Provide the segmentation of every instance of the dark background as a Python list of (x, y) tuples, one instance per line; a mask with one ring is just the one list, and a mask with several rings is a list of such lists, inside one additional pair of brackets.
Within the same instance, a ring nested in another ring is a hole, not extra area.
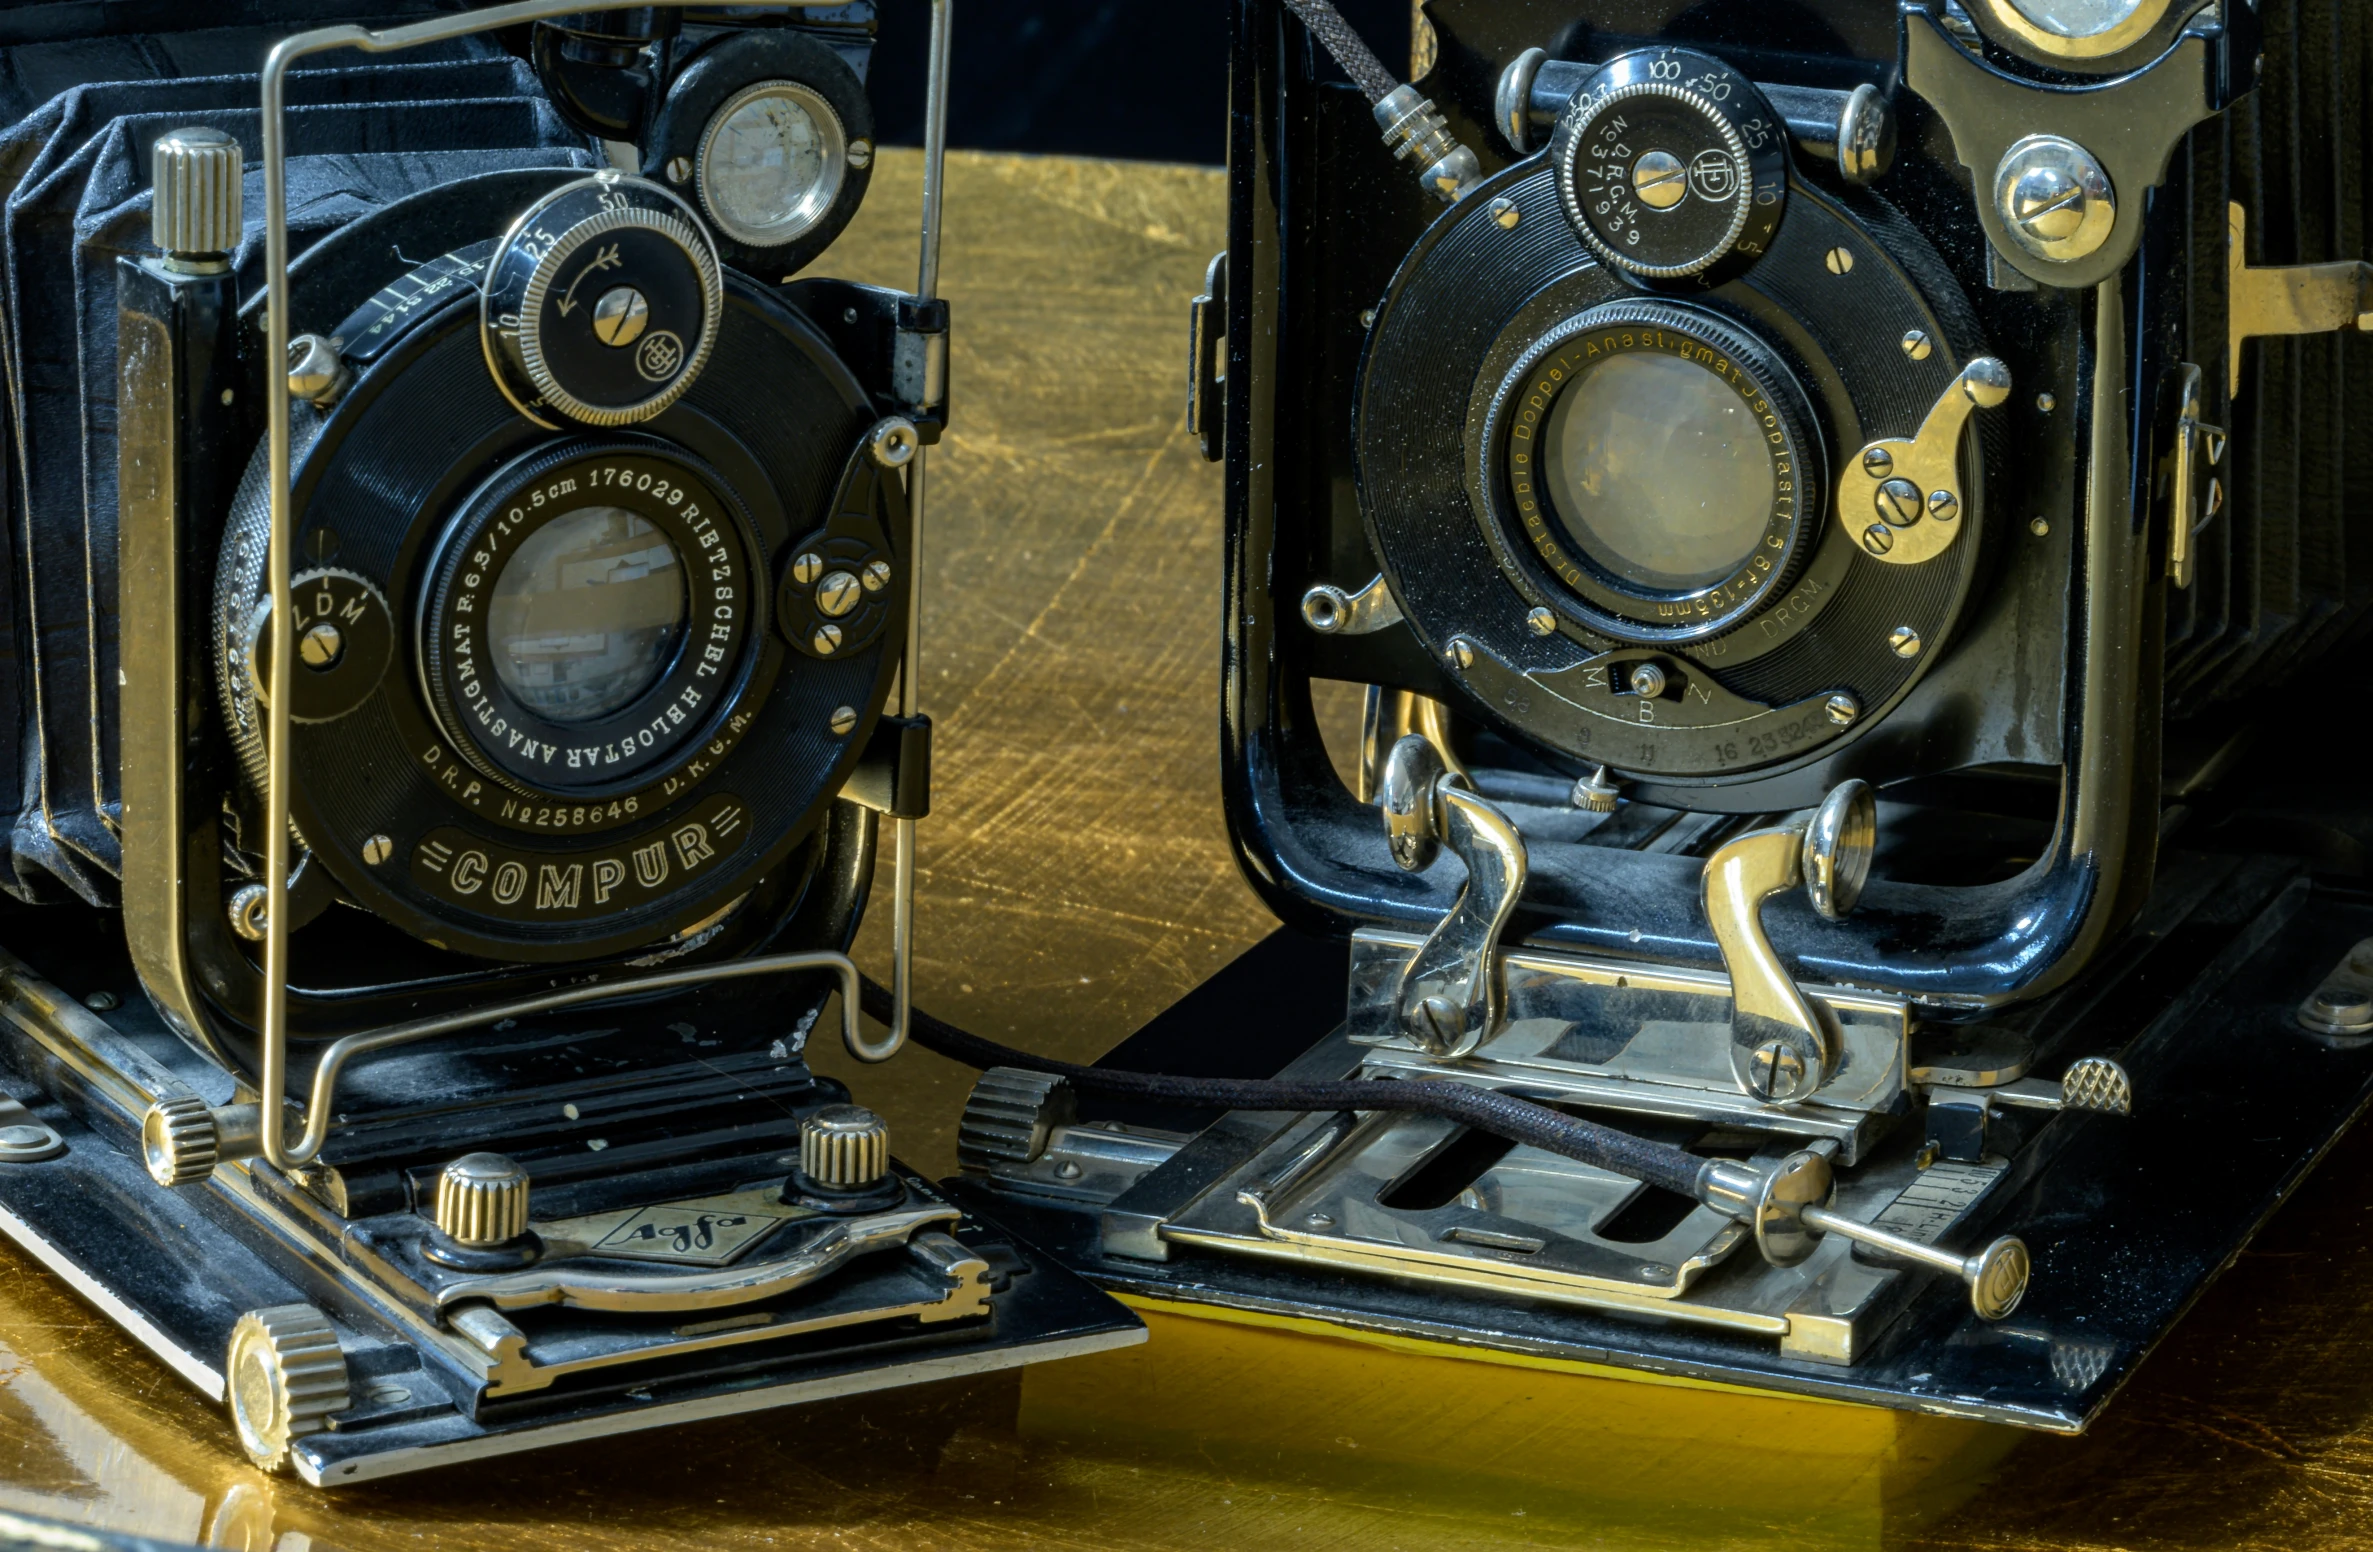
[[(1227, 34), (1234, 0), (954, 0), (949, 144), (963, 148), (1218, 164), (1225, 160)], [(870, 82), (880, 138), (890, 144), (921, 144), (929, 9), (927, 0), (879, 0), (880, 29)], [(1389, 70), (1405, 75), (1409, 53), (1410, 0), (1337, 0), (1338, 7)]]

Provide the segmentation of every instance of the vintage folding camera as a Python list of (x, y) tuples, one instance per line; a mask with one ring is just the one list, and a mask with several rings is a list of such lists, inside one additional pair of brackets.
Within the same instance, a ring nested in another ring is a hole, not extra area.
[[(2360, 879), (2373, 798), (2326, 718), (2363, 674), (2373, 445), (2352, 418), (2372, 380), (2364, 9), (2239, 0), (1800, 0), (1774, 5), (1428, 0), (1414, 85), (1379, 64), (1323, 0), (1234, 7), (1230, 242), (1196, 311), (1194, 415), (1229, 474), (1223, 781), (1243, 872), (1288, 926), (1117, 1052), (1118, 1065), (1334, 1086), (1322, 1098), (1242, 1104), (1193, 1132), (1149, 1113), (1083, 1110), (1080, 1085), (994, 1072), (974, 1094), (962, 1145), (973, 1189), (1112, 1288), (1373, 1332), (2072, 1431), (2084, 1425), (2373, 1093), (2373, 908)], [(1520, 1145), (1436, 1101), (1455, 1086), (1629, 1135)], [(1319, 724), (1365, 685), (1357, 749)], [(1365, 1103), (1352, 1077), (1412, 1098)]]
[[(9, 449), (6, 914), (0, 917), (0, 1227), (230, 1411), (250, 1455), (330, 1485), (557, 1441), (1012, 1365), (1140, 1338), (1135, 1318), (893, 1163), (884, 1124), (801, 1056), (836, 994), (842, 1039), (877, 1060), (904, 1038), (913, 824), (927, 806), (928, 744), (910, 661), (925, 453), (946, 419), (947, 308), (935, 296), (948, 30), (937, 0), (918, 292), (796, 276), (852, 218), (873, 167), (872, 6), (415, 9), (364, 26), (241, 28), (55, 41), (9, 51), (4, 240)], [(852, 941), (885, 815), (898, 831), (898, 988), (888, 1037), (863, 1034)]]

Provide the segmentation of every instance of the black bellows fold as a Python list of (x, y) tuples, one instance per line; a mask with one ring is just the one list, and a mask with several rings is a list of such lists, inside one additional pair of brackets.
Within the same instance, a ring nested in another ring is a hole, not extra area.
[[(149, 254), (150, 148), (162, 132), (199, 123), (236, 135), (247, 158), (245, 242), (236, 258), (243, 300), (260, 293), (262, 209), (259, 80), (252, 74), (100, 81), (70, 85), (0, 131), (0, 348), (7, 390), (4, 482), (8, 516), (0, 559), (0, 770), (0, 888), (28, 900), (56, 896), (60, 887), (95, 903), (111, 903), (120, 869), (116, 640), (116, 619), (116, 257)], [(525, 64), (477, 42), (368, 64), (360, 54), (326, 55), (291, 78), (288, 95), (291, 250), (407, 195), (477, 173), (512, 167), (596, 164), (584, 138), (553, 113)], [(112, 45), (92, 56), (91, 67), (119, 71), (144, 59), (168, 73), (177, 54)], [(28, 72), (0, 48), (0, 79), (21, 84)], [(62, 67), (53, 47), (40, 60), (50, 81)]]
[[(2254, 340), (2243, 347), (2241, 393), (2224, 412), (2233, 439), (2221, 469), (2226, 505), (2197, 535), (2198, 571), (2192, 587), (2168, 592), (2167, 705), (2176, 719), (2265, 694), (2366, 629), (2373, 586), (2373, 339), (2354, 333)], [(2230, 204), (2245, 208), (2247, 261), (2263, 266), (2373, 257), (2363, 215), (2373, 196), (2366, 81), (2373, 70), (2373, 25), (2361, 0), (2264, 0), (2258, 8), (2265, 34), (2259, 87), (2223, 116), (2195, 130), (2183, 154), (2190, 164), (2189, 359), (2202, 365), (2211, 419), (2227, 394), (2225, 270)], [(2182, 157), (2163, 193), (2181, 187)]]

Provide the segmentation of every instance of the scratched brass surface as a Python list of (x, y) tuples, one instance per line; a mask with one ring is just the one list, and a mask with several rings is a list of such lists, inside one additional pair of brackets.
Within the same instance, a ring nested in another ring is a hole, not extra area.
[[(1184, 1548), (1852, 1547), (1921, 1549), (2345, 1547), (2373, 1535), (2373, 1133), (2347, 1140), (2173, 1337), (2089, 1439), (2038, 1438), (1950, 1420), (1461, 1360), (1155, 1312), (1150, 1345), (1032, 1372), (566, 1448), (332, 1496), (256, 1475), (238, 1459), (221, 1416), (18, 1253), (0, 1250), (0, 1506), (220, 1546), (300, 1552), (341, 1549)], [(964, 156), (951, 169), (947, 282), (956, 307), (958, 429), (934, 465), (926, 703), (942, 730), (936, 814), (926, 825), (920, 986), (928, 1005), (985, 1031), (1076, 1056), (1093, 1055), (1256, 937), (1266, 924), (1228, 862), (1214, 798), (1219, 486), (1179, 429), (1184, 305), (1220, 236), (1221, 186), (1203, 171)], [(893, 1117), (904, 1155), (938, 1170), (967, 1075), (917, 1051), (880, 1070), (825, 1059)], [(911, 285), (914, 162), (887, 155), (867, 213), (826, 267)]]

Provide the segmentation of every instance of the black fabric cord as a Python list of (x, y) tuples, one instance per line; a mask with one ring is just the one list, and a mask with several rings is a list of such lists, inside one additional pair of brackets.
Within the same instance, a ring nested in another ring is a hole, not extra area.
[[(1079, 1089), (1186, 1107), (1259, 1110), (1396, 1111), (1437, 1116), (1695, 1198), (1697, 1175), (1704, 1161), (1684, 1150), (1568, 1115), (1541, 1104), (1459, 1082), (1379, 1080), (1312, 1081), (1203, 1078), (1141, 1073), (1070, 1063), (1023, 1052), (962, 1030), (915, 1008), (908, 1037), (927, 1050), (974, 1067), (1009, 1067), (1062, 1076)], [(895, 1011), (892, 993), (870, 978), (863, 979), (862, 1010), (878, 1021), (890, 1023)]]
[(1372, 104), (1398, 88), (1399, 83), (1328, 0), (1284, 0)]

